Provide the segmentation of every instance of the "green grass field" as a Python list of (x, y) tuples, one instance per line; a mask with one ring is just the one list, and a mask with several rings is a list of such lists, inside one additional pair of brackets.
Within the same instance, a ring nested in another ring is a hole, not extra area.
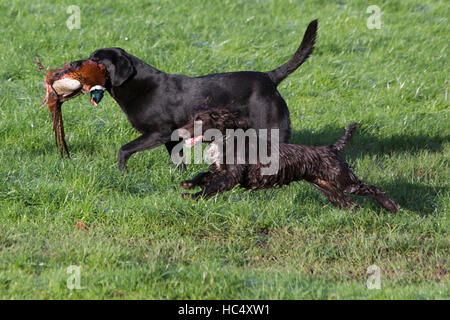
[[(229, 0), (155, 1), (145, 4), (140, 1), (103, 1), (96, 5), (70, 1), (1, 1), (0, 116), (0, 298), (7, 299), (357, 299), (449, 299), (449, 206), (449, 65), (450, 3), (446, 1), (373, 1), (382, 9), (381, 30), (367, 28), (367, 2)], [(358, 176), (380, 187), (401, 204), (397, 216), (389, 213), (370, 200), (356, 198), (363, 210), (355, 214), (332, 207), (312, 186), (304, 182), (269, 191), (251, 192), (237, 188), (213, 199), (196, 201), (181, 199), (179, 183), (207, 166), (191, 164), (184, 173), (175, 169), (164, 147), (136, 154), (128, 162), (129, 172), (121, 175), (117, 168), (117, 153), (120, 146), (139, 136), (112, 98), (108, 94), (96, 109), (92, 107), (86, 95), (64, 103), (63, 110), (67, 140), (73, 160), (61, 159), (54, 141), (49, 110), (38, 108), (44, 94), (44, 72), (37, 72), (32, 59), (37, 53), (45, 66), (60, 67), (64, 62), (87, 58), (94, 49), (119, 46), (163, 71), (194, 76), (217, 72), (244, 70), (268, 71), (287, 61), (296, 50), (310, 19), (320, 19), (316, 49), (308, 61), (278, 87), (291, 111), (294, 143), (317, 145), (334, 142), (352, 120), (361, 123), (345, 154)], [(81, 7), (81, 29), (70, 30), (66, 27), (67, 9), (72, 3)], [(381, 289), (368, 290), (366, 269), (372, 264), (381, 267)], [(68, 266), (80, 266), (81, 289), (68, 290)], [(77, 230), (74, 225), (78, 221), (90, 226), (90, 230)]]

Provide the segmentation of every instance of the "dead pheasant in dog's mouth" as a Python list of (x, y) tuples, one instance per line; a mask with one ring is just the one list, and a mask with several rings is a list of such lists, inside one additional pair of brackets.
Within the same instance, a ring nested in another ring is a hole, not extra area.
[(104, 93), (107, 74), (105, 67), (93, 61), (87, 60), (83, 60), (72, 62), (66, 62), (62, 68), (47, 70), (41, 63), (37, 56), (35, 62), (38, 66), (38, 70), (42, 70), (46, 71), (45, 83), (46, 89), (46, 93), (41, 108), (47, 104), (52, 115), (53, 127), (56, 142), (62, 158), (65, 152), (70, 159), (70, 156), (65, 139), (64, 128), (61, 107), (64, 102), (73, 98), (82, 93), (85, 94), (89, 92), (91, 96), (91, 103), (96, 107), (102, 98)]

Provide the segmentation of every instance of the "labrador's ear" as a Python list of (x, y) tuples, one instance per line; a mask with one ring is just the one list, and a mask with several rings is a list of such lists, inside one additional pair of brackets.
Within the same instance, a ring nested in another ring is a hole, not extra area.
[(100, 49), (91, 54), (90, 59), (105, 66), (109, 76), (111, 83), (112, 87), (117, 87), (121, 85), (137, 72), (136, 71), (127, 53), (123, 49), (117, 48), (106, 48), (104, 49)]

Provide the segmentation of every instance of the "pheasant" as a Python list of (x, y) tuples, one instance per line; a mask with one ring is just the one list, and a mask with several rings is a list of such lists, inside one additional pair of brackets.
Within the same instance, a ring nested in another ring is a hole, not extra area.
[(46, 71), (45, 83), (46, 89), (46, 93), (41, 108), (47, 104), (52, 115), (53, 125), (54, 136), (62, 158), (65, 152), (70, 159), (70, 156), (65, 138), (61, 107), (64, 102), (73, 98), (82, 93), (85, 94), (90, 93), (91, 97), (91, 103), (96, 107), (103, 97), (107, 75), (106, 68), (102, 65), (90, 60), (82, 60), (71, 62), (66, 62), (62, 68), (47, 70), (43, 65), (37, 56), (35, 62), (38, 66), (38, 70), (42, 70)]

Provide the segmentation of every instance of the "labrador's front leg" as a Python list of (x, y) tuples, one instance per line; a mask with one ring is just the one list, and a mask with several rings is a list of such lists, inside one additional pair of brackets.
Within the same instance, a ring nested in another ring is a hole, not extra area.
[(136, 139), (126, 144), (121, 147), (118, 153), (118, 167), (121, 172), (126, 168), (126, 164), (127, 160), (131, 157), (131, 155), (137, 152), (146, 150), (154, 148), (161, 145), (165, 143), (170, 139), (157, 132), (153, 133), (147, 133), (142, 135)]

